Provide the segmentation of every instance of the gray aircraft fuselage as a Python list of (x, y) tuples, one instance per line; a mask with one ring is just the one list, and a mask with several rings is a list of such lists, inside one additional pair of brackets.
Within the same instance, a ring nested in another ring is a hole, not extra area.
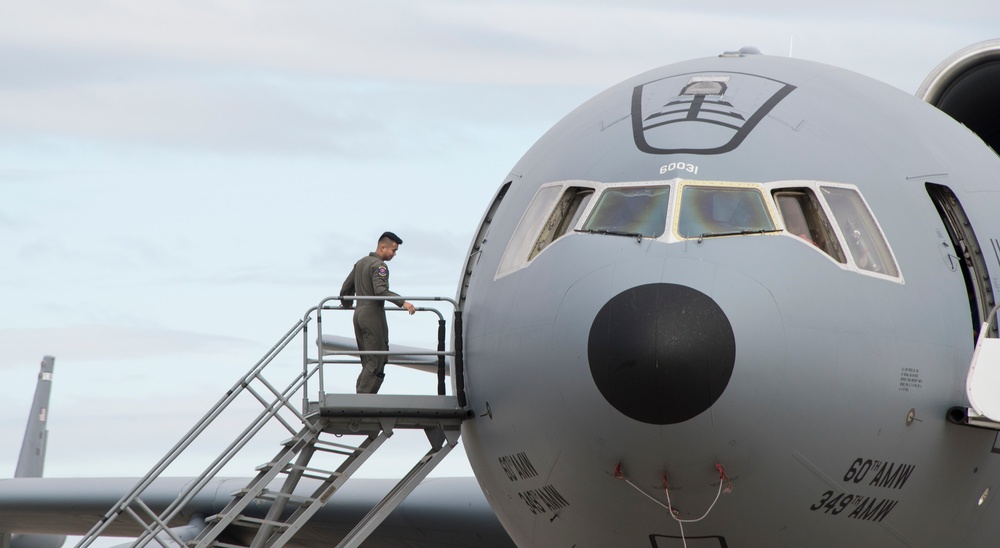
[[(515, 542), (522, 546), (726, 546), (988, 546), (1000, 538), (1000, 509), (992, 509), (1000, 475), (997, 432), (952, 424), (945, 419), (950, 407), (966, 405), (965, 382), (976, 338), (1000, 274), (1000, 159), (979, 137), (934, 107), (885, 84), (841, 69), (806, 61), (750, 54), (700, 59), (655, 69), (614, 86), (576, 109), (541, 138), (506, 176), (474, 244), (464, 291), (466, 391), (475, 418), (463, 427), (465, 449), (486, 496)], [(967, 217), (982, 254), (977, 269), (966, 269), (939, 209), (957, 207)], [(814, 220), (809, 233), (795, 230), (784, 200), (797, 201)], [(976, 291), (966, 280), (968, 274), (984, 277)]]

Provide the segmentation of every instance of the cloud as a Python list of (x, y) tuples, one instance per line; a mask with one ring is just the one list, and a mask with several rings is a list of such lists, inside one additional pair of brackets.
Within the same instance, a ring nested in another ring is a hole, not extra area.
[[(0, 26), (0, 131), (13, 143), (65, 140), (236, 154), (268, 154), (373, 159), (423, 154), (452, 155), (458, 145), (481, 138), (490, 131), (531, 120), (531, 114), (555, 111), (536, 104), (540, 97), (549, 106), (562, 94), (564, 112), (598, 90), (663, 63), (755, 44), (768, 54), (786, 55), (793, 35), (800, 55), (861, 70), (870, 65), (873, 51), (898, 61), (881, 67), (895, 85), (914, 87), (913, 66), (931, 67), (955, 47), (937, 57), (928, 42), (904, 43), (897, 37), (935, 35), (934, 48), (946, 41), (970, 41), (968, 28), (982, 26), (987, 17), (967, 18), (928, 2), (914, 5), (921, 18), (878, 1), (862, 10), (816, 7), (801, 13), (788, 10), (790, 2), (667, 10), (640, 2), (597, 3), (428, 1), (331, 4), (301, 1), (274, 5), (267, 2), (152, 2), (140, 6), (118, 3), (18, 3), (7, 8)], [(999, 10), (990, 3), (976, 2), (980, 15)], [(843, 29), (851, 29), (852, 48), (843, 48)], [(871, 15), (890, 11), (888, 19)], [(421, 135), (420, 148), (410, 140)]]
[(19, 248), (17, 255), (18, 261), (33, 262), (48, 262), (50, 261), (62, 264), (68, 261), (74, 261), (85, 260), (87, 255), (79, 251), (75, 251), (65, 246), (62, 242), (50, 238), (42, 237), (26, 243)]
[(38, 169), (29, 169), (5, 167), (0, 167), (0, 184), (32, 183), (52, 179), (52, 174)]
[[(74, 285), (80, 286), (112, 280), (129, 281), (158, 279), (171, 272), (180, 271), (189, 271), (192, 267), (191, 261), (178, 249), (153, 240), (121, 235), (108, 236), (99, 232), (57, 233), (37, 234), (37, 230), (31, 233), (36, 235), (13, 245), (11, 259), (16, 263), (5, 272), (7, 279), (18, 279), (29, 282), (36, 277), (51, 279), (57, 278), (68, 270), (76, 271), (72, 277)], [(4, 228), (4, 217), (0, 211), (0, 229)]]
[[(705, 7), (669, 8), (638, 1), (608, 3), (551, 1), (529, 2), (382, 1), (377, 3), (251, 2), (210, 2), (76, 3), (68, 2), (20, 3), (6, 7), (0, 30), (8, 44), (4, 49), (21, 54), (36, 50), (38, 62), (62, 75), (78, 74), (84, 80), (114, 69), (110, 76), (141, 72), (146, 61), (163, 68), (177, 62), (224, 69), (255, 67), (266, 71), (413, 81), (470, 82), (496, 84), (608, 84), (608, 74), (627, 76), (670, 59), (717, 54), (720, 47), (736, 48), (744, 44), (720, 45), (720, 39), (741, 39), (745, 36), (775, 37), (785, 51), (790, 28), (815, 30), (815, 35), (843, 37), (844, 25), (871, 22), (883, 30), (878, 38), (931, 21), (940, 28), (987, 28), (998, 12), (996, 3), (978, 0), (955, 10), (938, 2), (914, 2), (902, 13), (893, 2), (863, 2), (859, 0), (803, 8), (798, 2), (778, 1), (754, 4), (724, 2)], [(115, 53), (116, 61), (96, 71), (81, 71), (58, 52), (70, 52), (83, 62), (91, 55)], [(22, 69), (12, 81), (49, 78), (43, 75), (25, 76)], [(898, 48), (902, 45), (882, 42), (882, 49)], [(16, 68), (27, 61), (6, 63)]]
[[(370, 82), (348, 83), (332, 77), (281, 77), (264, 73), (245, 72), (228, 75), (161, 75), (142, 81), (88, 83), (68, 82), (62, 87), (39, 90), (0, 90), (0, 125), (10, 146), (39, 145), (54, 140), (100, 144), (114, 143), (120, 147), (157, 147), (183, 151), (196, 156), (209, 152), (232, 154), (270, 154), (317, 157), (327, 161), (335, 156), (368, 163), (391, 156), (397, 160), (455, 156), (457, 148), (489, 140), (498, 128), (519, 128), (533, 124), (555, 104), (566, 110), (593, 92), (567, 89), (543, 90), (512, 86), (460, 85)], [(1, 180), (23, 178), (29, 173), (10, 171)]]
[(206, 147), (220, 151), (275, 151), (284, 152), (309, 151), (334, 151), (339, 147), (335, 137), (349, 122), (295, 103), (281, 93), (258, 84), (241, 85), (237, 82), (213, 82), (162, 79), (158, 81), (124, 84), (79, 85), (43, 91), (9, 91), (0, 93), (4, 106), (0, 106), (0, 126), (9, 132), (20, 132), (39, 137), (59, 137), (97, 142), (117, 141), (123, 144), (138, 143), (166, 146), (196, 151)]
[(0, 348), (4, 349), (0, 356), (0, 367), (36, 361), (42, 354), (55, 355), (64, 360), (82, 361), (91, 360), (121, 360), (182, 354), (223, 352), (255, 347), (254, 343), (240, 338), (185, 331), (147, 327), (134, 327), (107, 325), (85, 325), (68, 327), (0, 329)]
[(0, 211), (0, 230), (7, 230), (9, 231), (18, 229), (20, 224), (13, 219), (2, 211)]

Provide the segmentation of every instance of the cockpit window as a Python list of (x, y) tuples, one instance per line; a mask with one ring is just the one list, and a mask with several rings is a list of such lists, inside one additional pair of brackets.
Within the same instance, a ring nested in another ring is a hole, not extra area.
[(884, 237), (869, 209), (857, 191), (852, 189), (823, 185), (821, 190), (844, 237), (848, 249), (857, 267), (863, 270), (892, 277), (899, 277), (899, 271), (892, 254)]
[(497, 276), (503, 276), (520, 268), (527, 263), (527, 256), (534, 243), (538, 228), (549, 213), (554, 201), (562, 189), (561, 185), (551, 185), (540, 188), (526, 210), (512, 236), (498, 269)]
[(784, 188), (772, 192), (782, 217), (786, 231), (812, 244), (829, 255), (838, 262), (842, 264), (846, 263), (845, 255), (825, 213), (811, 188)]
[(587, 204), (593, 196), (594, 190), (590, 188), (569, 187), (558, 200), (541, 231), (528, 257), (529, 261), (547, 246), (564, 234), (577, 224)]
[(588, 181), (567, 181), (543, 185), (535, 195), (514, 231), (497, 271), (497, 277), (502, 277), (524, 267), (549, 245), (577, 226), (595, 191), (594, 186), (577, 186), (596, 184)]
[(605, 189), (598, 199), (590, 215), (581, 229), (582, 232), (625, 235), (653, 238), (661, 236), (665, 232), (669, 194), (669, 186), (649, 186), (647, 187), (618, 187)]
[(775, 232), (775, 226), (759, 189), (751, 187), (727, 186), (702, 186), (688, 185), (683, 188), (677, 232), (681, 237), (693, 238)]

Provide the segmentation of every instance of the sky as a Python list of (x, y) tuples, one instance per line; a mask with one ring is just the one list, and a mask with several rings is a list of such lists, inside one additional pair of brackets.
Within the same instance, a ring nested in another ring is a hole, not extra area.
[[(912, 93), (939, 62), (966, 45), (998, 37), (1000, 6), (995, 0), (908, 3), (851, 0), (814, 6), (784, 1), (688, 3), (636, 1), (366, 1), (260, 0), (12, 1), (0, 5), (0, 441), (0, 475), (12, 475), (40, 361), (45, 354), (56, 356), (46, 476), (141, 476), (311, 307), (335, 293), (355, 260), (373, 250), (379, 233), (391, 229), (405, 240), (391, 266), (391, 288), (405, 296), (453, 296), (473, 232), (494, 193), (517, 160), (547, 129), (585, 100), (635, 74), (666, 64), (754, 45), (766, 54), (798, 57), (851, 69)], [(397, 478), (427, 449), (421, 437), (396, 436), (359, 475)], [(437, 328), (432, 319), (390, 315), (392, 342), (432, 347)], [(433, 393), (436, 381), (430, 375), (391, 369), (383, 393)], [(234, 472), (244, 476), (271, 457), (278, 447), (268, 440)], [(342, 367), (328, 374), (328, 393), (352, 388), (357, 369)], [(432, 476), (473, 474), (459, 448)], [(301, 362), (301, 342), (275, 360), (279, 373), (294, 375)], [(180, 462), (171, 475), (190, 475), (201, 469), (194, 459)], [(250, 403), (233, 411), (244, 418), (256, 413)], [(350, 336), (349, 315), (342, 315), (341, 335)]]

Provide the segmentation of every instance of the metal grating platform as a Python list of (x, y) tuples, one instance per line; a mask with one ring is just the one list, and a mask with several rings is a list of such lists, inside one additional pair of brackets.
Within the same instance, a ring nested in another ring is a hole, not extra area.
[(326, 394), (314, 413), (323, 419), (324, 432), (340, 435), (374, 433), (384, 430), (391, 435), (392, 429), (397, 428), (427, 430), (441, 428), (446, 430), (459, 429), (462, 422), (471, 417), (471, 412), (459, 406), (455, 396), (386, 395), (364, 394)]

